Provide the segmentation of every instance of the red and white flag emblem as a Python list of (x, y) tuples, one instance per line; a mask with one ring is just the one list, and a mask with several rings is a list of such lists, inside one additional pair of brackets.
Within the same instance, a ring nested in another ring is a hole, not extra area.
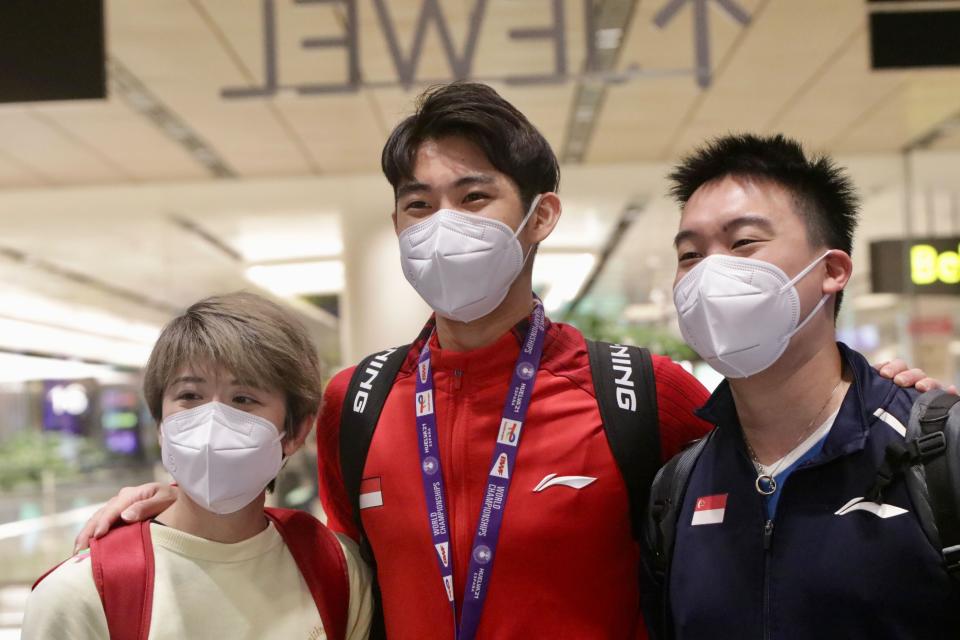
[(728, 494), (718, 494), (716, 495), (699, 497), (695, 504), (691, 525), (699, 525), (718, 524), (723, 523)]
[(359, 503), (359, 509), (365, 509), (375, 507), (379, 507), (383, 505), (383, 498), (381, 488), (381, 481), (380, 477), (369, 478), (363, 479), (360, 486)]

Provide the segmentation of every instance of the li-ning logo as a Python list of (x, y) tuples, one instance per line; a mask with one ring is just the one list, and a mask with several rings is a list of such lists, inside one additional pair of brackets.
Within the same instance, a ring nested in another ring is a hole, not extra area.
[(618, 406), (622, 409), (633, 412), (637, 410), (637, 401), (632, 378), (633, 372), (633, 365), (629, 355), (628, 347), (616, 344), (610, 346), (613, 368), (615, 373), (614, 380), (616, 387), (616, 397)]
[(370, 360), (363, 372), (364, 379), (360, 381), (359, 389), (354, 398), (353, 403), (353, 409), (355, 413), (364, 413), (369, 397), (369, 393), (372, 389), (372, 385), (381, 372), (383, 366), (389, 356), (397, 350), (397, 348), (391, 348), (376, 356)]

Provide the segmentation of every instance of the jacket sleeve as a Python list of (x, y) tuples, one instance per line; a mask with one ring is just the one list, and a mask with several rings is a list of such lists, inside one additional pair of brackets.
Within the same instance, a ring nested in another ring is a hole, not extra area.
[(656, 383), (658, 414), (660, 424), (661, 458), (664, 463), (672, 458), (691, 442), (703, 437), (712, 429), (712, 425), (694, 415), (694, 411), (703, 406), (709, 397), (708, 391), (695, 377), (669, 358), (662, 356), (653, 356), (654, 371)]
[(359, 533), (352, 517), (352, 506), (347, 495), (341, 471), (339, 449), (340, 421), (344, 400), (354, 368), (352, 367), (336, 374), (328, 384), (323, 396), (322, 406), (317, 425), (317, 446), (320, 500), (326, 517), (326, 525), (336, 532), (345, 534), (355, 540), (359, 540)]

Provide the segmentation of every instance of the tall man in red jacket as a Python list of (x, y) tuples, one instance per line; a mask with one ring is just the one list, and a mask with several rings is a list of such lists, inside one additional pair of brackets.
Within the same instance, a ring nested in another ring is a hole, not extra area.
[[(596, 400), (583, 336), (572, 327), (543, 320), (542, 357), (531, 365), (533, 390), (514, 461), (500, 457), (505, 401), (518, 393), (511, 379), (538, 319), (531, 281), (535, 248), (550, 235), (561, 215), (558, 162), (547, 142), (523, 115), (486, 85), (454, 83), (424, 95), (416, 112), (398, 125), (384, 147), (381, 165), (396, 194), (393, 214), (405, 276), (437, 314), (410, 350), (383, 408), (362, 476), (380, 487), (380, 497), (360, 507), (364, 526), (377, 564), (388, 638), (454, 638), (455, 614), (460, 618), (461, 637), (496, 638), (632, 638), (643, 633), (638, 606), (638, 549), (632, 534), (625, 485), (608, 445)], [(707, 397), (700, 384), (670, 359), (656, 356), (654, 364), (664, 459), (707, 429), (691, 414)], [(340, 418), (351, 370), (340, 372), (327, 387), (318, 431), (323, 502), (332, 528), (356, 533), (337, 458)], [(437, 507), (435, 495), (424, 493), (424, 477), (435, 459), (441, 468), (448, 536), (437, 536), (427, 517)], [(484, 506), (491, 474), (510, 480), (498, 536), (491, 533)], [(436, 455), (424, 456), (415, 398), (427, 391), (435, 419)], [(448, 544), (452, 569), (451, 606), (435, 546)], [(480, 613), (465, 591), (486, 587)], [(424, 385), (418, 364), (426, 362), (432, 385)], [(489, 572), (471, 571), (490, 556)], [(496, 539), (477, 546), (478, 532)]]
[[(626, 485), (613, 457), (599, 412), (584, 337), (574, 328), (545, 319), (532, 291), (532, 269), (537, 245), (549, 236), (561, 216), (557, 159), (540, 132), (516, 109), (484, 84), (460, 83), (439, 87), (422, 96), (415, 113), (400, 123), (387, 141), (382, 158), (383, 171), (396, 192), (393, 214), (406, 278), (436, 312), (409, 350), (386, 401), (362, 472), (361, 520), (377, 566), (387, 636), (392, 639), (622, 639), (647, 637), (639, 607), (639, 550), (632, 533)], [(661, 457), (667, 460), (708, 428), (692, 414), (709, 395), (693, 377), (666, 357), (653, 356)], [(322, 499), (331, 527), (358, 535), (338, 456), (339, 428), (352, 367), (334, 377), (326, 391), (318, 429)], [(150, 484), (121, 494), (88, 529), (103, 529), (136, 499), (153, 496), (149, 502), (131, 507), (124, 517), (141, 518), (175, 494)]]

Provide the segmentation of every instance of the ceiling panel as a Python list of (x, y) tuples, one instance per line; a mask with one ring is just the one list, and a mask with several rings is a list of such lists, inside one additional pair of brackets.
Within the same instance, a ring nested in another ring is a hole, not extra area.
[[(693, 2), (686, 2), (661, 30), (653, 21), (669, 0), (638, 1), (616, 68), (630, 79), (608, 86), (585, 161), (594, 164), (668, 160), (713, 135), (732, 130), (786, 131), (815, 148), (852, 153), (895, 151), (960, 109), (960, 71), (899, 71), (876, 73), (869, 71), (866, 3), (856, 0), (735, 0), (752, 18), (745, 29), (727, 15), (722, 2), (706, 1), (714, 84), (701, 90), (694, 75)], [(364, 87), (354, 92), (299, 96), (293, 86), (345, 81), (347, 52), (336, 48), (304, 49), (304, 39), (342, 36), (345, 26), (342, 6), (276, 0), (276, 72), (283, 89), (273, 96), (225, 100), (222, 88), (262, 86), (265, 76), (263, 0), (108, 0), (108, 52), (242, 177), (377, 173), (380, 150), (392, 126), (411, 111), (416, 96), (428, 82), (453, 77), (435, 21), (429, 24), (412, 86), (402, 87), (374, 0), (358, 0), (359, 54)], [(106, 101), (0, 106), (0, 187), (213, 179), (212, 174), (174, 139), (118, 96)], [(505, 76), (552, 73), (556, 63), (551, 39), (514, 39), (511, 30), (545, 28), (553, 21), (552, 0), (487, 0), (471, 75), (492, 84), (529, 116), (558, 151), (562, 150), (585, 54), (584, 5), (577, 0), (564, 1), (565, 81), (522, 86), (504, 82)], [(425, 0), (384, 0), (402, 57), (409, 58)], [(458, 56), (463, 54), (477, 0), (438, 0)], [(939, 148), (957, 148), (949, 135), (936, 143)]]
[[(685, 7), (661, 30), (654, 23), (655, 16), (667, 3), (659, 2), (641, 2), (634, 14), (632, 24), (620, 55), (619, 71), (627, 71), (635, 67), (651, 75), (637, 77), (618, 86), (609, 87), (587, 156), (587, 162), (596, 163), (668, 159), (677, 139), (687, 127), (697, 105), (708, 93), (697, 86), (694, 74), (694, 49), (692, 12), (689, 6)], [(714, 72), (721, 71), (724, 59), (731, 54), (754, 25), (743, 28), (711, 8), (709, 15), (710, 43)], [(738, 4), (753, 16), (764, 6), (766, 0), (739, 0)]]
[(956, 115), (960, 106), (960, 71), (937, 71), (913, 72), (888, 98), (878, 103), (879, 107), (866, 113), (839, 136), (831, 146), (838, 152), (887, 151), (896, 151), (923, 137), (940, 124)]
[(115, 96), (108, 100), (93, 102), (62, 102), (38, 104), (32, 107), (34, 113), (82, 146), (95, 151), (106, 162), (123, 173), (126, 179), (137, 181), (195, 179), (207, 177), (208, 173), (184, 148)]
[(327, 96), (323, 98), (307, 98), (279, 100), (277, 106), (313, 157), (318, 171), (325, 174), (359, 173), (376, 172), (379, 167), (380, 150), (387, 136), (364, 96), (345, 94)]
[(38, 187), (49, 183), (49, 179), (45, 178), (16, 158), (8, 155), (4, 152), (0, 152), (0, 188), (15, 187)]
[[(230, 56), (203, 15), (187, 0), (145, 3), (128, 0), (114, 0), (109, 7), (110, 52), (147, 86), (169, 108), (180, 116), (241, 175), (252, 176), (307, 174), (311, 172), (309, 161), (264, 100), (223, 100), (220, 95), (221, 88), (233, 86), (249, 86), (250, 79)], [(236, 11), (246, 12), (250, 17), (250, 25), (257, 26), (260, 2), (248, 1), (231, 3)]]
[(45, 181), (58, 184), (71, 183), (103, 183), (124, 181), (128, 177), (124, 169), (106, 159), (95, 150), (80, 144), (50, 125), (41, 117), (37, 117), (28, 106), (7, 105), (0, 108), (0, 148), (4, 155), (10, 156), (27, 166), (35, 168)]
[[(891, 101), (895, 101), (903, 86), (908, 73), (899, 71), (876, 73), (869, 71), (869, 42), (867, 32), (864, 28), (855, 36), (842, 54), (833, 61), (831, 65), (773, 119), (766, 124), (767, 130), (784, 132), (802, 140), (812, 148), (834, 151), (843, 149), (842, 138), (872, 113)], [(853, 145), (845, 145), (851, 152), (873, 150), (879, 146), (894, 150), (900, 138), (895, 131), (874, 130), (867, 141), (869, 148), (861, 149)]]
[(830, 0), (805, 0), (801, 5), (795, 2), (770, 2), (745, 34), (729, 61), (714, 77), (714, 83), (704, 95), (690, 121), (667, 154), (672, 156), (697, 146), (707, 139), (733, 131), (757, 131), (795, 98), (798, 92), (811, 82), (848, 46), (864, 23), (864, 11), (861, 3)]

